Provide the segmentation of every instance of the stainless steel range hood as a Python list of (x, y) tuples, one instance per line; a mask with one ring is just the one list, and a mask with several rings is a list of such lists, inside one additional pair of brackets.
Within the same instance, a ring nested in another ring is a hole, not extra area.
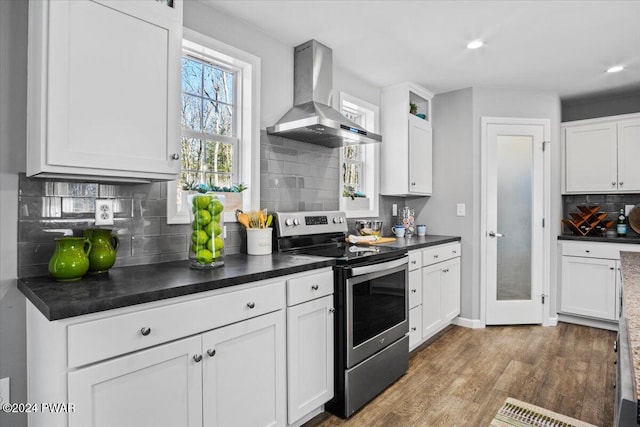
[(273, 126), (267, 128), (267, 133), (305, 142), (331, 147), (339, 147), (347, 145), (371, 143), (381, 143), (381, 135), (369, 132), (345, 117), (339, 112), (328, 105), (332, 88), (332, 50), (315, 40), (311, 40), (294, 48), (294, 106)]

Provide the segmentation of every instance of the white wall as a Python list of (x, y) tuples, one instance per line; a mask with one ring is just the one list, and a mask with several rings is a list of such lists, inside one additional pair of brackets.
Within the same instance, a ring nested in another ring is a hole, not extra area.
[[(471, 214), (474, 200), (473, 187), (474, 176), (473, 169), (473, 145), (472, 108), (473, 92), (471, 88), (435, 95), (433, 103), (433, 195), (427, 200), (424, 208), (418, 216), (418, 222), (426, 225), (429, 234), (457, 235), (462, 237), (461, 293), (463, 297), (461, 303), (461, 313), (463, 317), (471, 318), (473, 314), (472, 298), (466, 298), (473, 293), (472, 268), (471, 264), (473, 259), (474, 218)], [(456, 203), (465, 203), (468, 215), (464, 217), (456, 217)]]
[[(481, 117), (548, 118), (551, 122), (551, 217), (548, 222), (551, 227), (551, 300), (548, 307), (553, 317), (556, 298), (556, 269), (557, 247), (555, 238), (558, 234), (561, 215), (560, 176), (560, 100), (556, 93), (477, 88), (471, 88), (437, 95), (434, 99), (434, 194), (427, 203), (418, 220), (439, 233), (461, 235), (463, 241), (461, 317), (480, 321), (480, 258), (481, 174), (480, 167)], [(466, 218), (456, 217), (455, 203), (466, 203)]]
[[(315, 36), (311, 33), (308, 38), (299, 41), (293, 45), (288, 45), (256, 29), (250, 25), (200, 2), (184, 2), (184, 26), (257, 56), (261, 59), (261, 130), (274, 124), (293, 106), (293, 47), (311, 39)], [(337, 91), (343, 91), (376, 105), (380, 105), (380, 90), (365, 83), (356, 76), (345, 73), (334, 60), (334, 105), (337, 105)]]
[[(26, 351), (25, 328), (25, 299), (16, 286), (17, 271), (18, 173), (25, 170), (26, 140), (26, 115), (27, 23), (28, 3), (24, 1), (0, 1), (0, 210), (0, 378), (11, 377), (11, 392), (12, 402), (26, 402)], [(26, 426), (26, 416), (7, 414), (0, 411), (0, 426)]]

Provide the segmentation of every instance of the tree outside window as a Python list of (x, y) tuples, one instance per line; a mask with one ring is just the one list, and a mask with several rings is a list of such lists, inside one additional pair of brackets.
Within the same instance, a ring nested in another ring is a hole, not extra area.
[[(341, 190), (340, 209), (346, 212), (348, 217), (378, 217), (378, 179), (377, 175), (378, 163), (378, 148), (375, 144), (345, 146), (341, 150)], [(376, 132), (376, 125), (379, 107), (344, 93), (340, 93), (340, 110), (344, 116), (369, 131)]]
[(236, 173), (234, 167), (236, 148), (238, 144), (235, 94), (236, 90), (237, 72), (186, 54), (182, 59), (182, 127), (181, 150), (182, 167), (178, 188), (200, 184), (218, 187), (232, 187)]

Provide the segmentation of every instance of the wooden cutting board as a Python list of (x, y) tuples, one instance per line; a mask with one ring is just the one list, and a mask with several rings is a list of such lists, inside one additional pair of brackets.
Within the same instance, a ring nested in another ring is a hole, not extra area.
[(373, 245), (377, 244), (388, 243), (396, 241), (396, 238), (386, 237), (382, 237), (375, 241), (366, 241), (358, 242), (358, 244), (366, 244)]

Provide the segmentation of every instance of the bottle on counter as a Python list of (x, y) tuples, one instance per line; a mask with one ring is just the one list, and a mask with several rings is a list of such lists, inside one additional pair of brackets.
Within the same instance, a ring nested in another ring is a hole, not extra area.
[(624, 209), (620, 209), (620, 213), (619, 214), (616, 228), (618, 237), (626, 237), (627, 233), (626, 217), (625, 217), (624, 213)]

